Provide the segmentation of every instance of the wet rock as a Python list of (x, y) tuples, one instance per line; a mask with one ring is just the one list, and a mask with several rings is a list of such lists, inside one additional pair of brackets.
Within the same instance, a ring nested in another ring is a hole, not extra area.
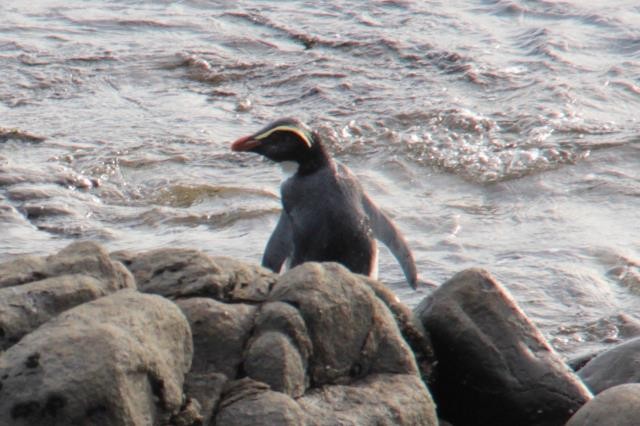
[(6, 128), (0, 127), (0, 143), (12, 140), (23, 142), (39, 143), (45, 140), (45, 138), (16, 128)]
[(127, 252), (112, 252), (112, 257), (126, 265), (135, 277), (140, 291), (157, 294), (171, 298), (200, 297), (210, 297), (220, 301), (249, 302), (257, 302), (264, 301), (275, 281), (276, 275), (264, 268), (223, 257), (210, 257), (200, 251), (187, 249), (173, 249), (169, 248), (134, 254)]
[(67, 309), (125, 288), (135, 287), (135, 283), (130, 273), (120, 264), (111, 260), (103, 248), (92, 242), (78, 242), (70, 245), (57, 254), (44, 258), (28, 256), (19, 258), (0, 265), (0, 349), (5, 349), (18, 341), (26, 334)]
[(305, 414), (297, 403), (290, 397), (282, 393), (270, 390), (267, 385), (247, 378), (241, 380), (230, 382), (224, 393), (224, 397), (220, 404), (220, 408), (215, 420), (215, 424), (229, 426), (256, 426), (285, 425), (297, 426), (305, 424)]
[(141, 294), (133, 290), (124, 290), (82, 305), (65, 312), (28, 335), (0, 356), (0, 424), (57, 426), (79, 424), (104, 425), (138, 425), (165, 424), (183, 408), (182, 387), (185, 373), (189, 370), (192, 353), (191, 335), (187, 321), (177, 306), (161, 297)]
[(192, 371), (196, 373), (220, 373), (225, 375), (230, 379), (235, 379), (239, 368), (243, 360), (243, 352), (253, 326), (256, 307), (243, 304), (225, 304), (212, 299), (202, 298), (189, 298), (175, 301), (187, 318), (193, 334), (194, 352)]
[(592, 400), (588, 402), (575, 413), (567, 423), (566, 426), (601, 426), (605, 425), (626, 426), (633, 426), (638, 425), (640, 417), (640, 384), (635, 383), (631, 384), (625, 384), (612, 387), (595, 396)]
[(435, 381), (431, 387), (441, 417), (456, 425), (502, 424), (543, 425), (561, 425), (591, 397), (588, 390), (553, 350), (503, 287), (486, 272), (478, 269), (470, 269), (457, 274), (416, 307), (415, 312), (430, 333), (438, 362)]
[(309, 358), (308, 372), (312, 385), (318, 386), (323, 384), (344, 383), (352, 378), (378, 373), (416, 374), (418, 370), (412, 353), (403, 339), (390, 312), (369, 287), (358, 277), (339, 264), (333, 263), (306, 263), (295, 268), (280, 277), (269, 298), (273, 301), (285, 302), (295, 307), (303, 318), (313, 345), (313, 351)]
[(299, 404), (308, 416), (308, 424), (317, 426), (346, 425), (414, 425), (437, 426), (438, 422), (434, 404), (428, 392), (419, 377), (412, 375), (373, 375), (347, 386), (342, 385), (326, 386), (311, 392), (298, 400)]
[(614, 386), (627, 383), (640, 383), (640, 338), (635, 338), (603, 352), (593, 358), (582, 368), (578, 372), (578, 374), (594, 394), (598, 394), (603, 391)]

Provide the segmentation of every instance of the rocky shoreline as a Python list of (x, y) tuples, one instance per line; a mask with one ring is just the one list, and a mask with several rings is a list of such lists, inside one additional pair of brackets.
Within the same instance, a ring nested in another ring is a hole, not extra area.
[(258, 266), (186, 249), (162, 249), (144, 253), (109, 252), (94, 242), (77, 242), (48, 257), (23, 256), (0, 265), (0, 425), (439, 425), (633, 425), (640, 412), (640, 370), (634, 368), (640, 340), (631, 340), (580, 364), (580, 371), (574, 372), (551, 347), (505, 289), (487, 271), (472, 269), (460, 272), (429, 295), (412, 312), (379, 282), (351, 273), (339, 264), (307, 263), (278, 276)]

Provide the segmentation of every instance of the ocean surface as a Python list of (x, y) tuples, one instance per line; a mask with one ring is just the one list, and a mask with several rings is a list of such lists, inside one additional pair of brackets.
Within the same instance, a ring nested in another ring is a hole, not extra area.
[[(278, 166), (255, 155), (231, 153), (229, 143), (283, 116), (296, 116), (318, 130), (337, 159), (349, 166), (407, 237), (423, 278), (440, 284), (465, 267), (486, 267), (508, 290), (552, 344), (566, 358), (607, 347), (640, 332), (640, 8), (637, 1), (614, 0), (605, 2), (476, 0), (460, 1), (210, 1), (4, 0), (0, 8), (0, 262), (22, 254), (49, 254), (78, 239), (96, 239), (112, 250), (142, 250), (172, 246), (195, 248), (258, 263), (280, 210), (279, 190), (282, 174)], [(430, 292), (410, 290), (395, 259), (383, 248), (379, 276), (411, 307)]]

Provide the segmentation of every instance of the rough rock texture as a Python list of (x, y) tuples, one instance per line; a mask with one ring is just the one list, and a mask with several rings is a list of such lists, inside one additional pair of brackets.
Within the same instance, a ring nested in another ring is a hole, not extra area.
[[(50, 257), (24, 257), (0, 266), (0, 294), (6, 290), (7, 300), (0, 299), (0, 318), (8, 325), (0, 331), (19, 342), (0, 355), (0, 425), (154, 425), (162, 426), (255, 425), (437, 425), (436, 413), (429, 391), (421, 380), (412, 347), (417, 355), (424, 378), (429, 376), (434, 355), (426, 331), (407, 308), (380, 283), (351, 273), (341, 265), (309, 263), (278, 276), (260, 267), (187, 249), (166, 249), (140, 253), (117, 252), (110, 255), (94, 243), (78, 243)], [(34, 304), (33, 294), (43, 297), (43, 305)], [(20, 310), (28, 313), (24, 320), (16, 315)], [(20, 305), (14, 313), (10, 304)]]
[(219, 301), (250, 302), (260, 302), (265, 300), (277, 276), (270, 271), (259, 266), (248, 264), (224, 257), (210, 257), (198, 250), (167, 248), (136, 254), (128, 252), (115, 252), (110, 256), (120, 261), (133, 273), (140, 291), (157, 294), (170, 298), (201, 297), (210, 297)]
[(413, 352), (424, 382), (430, 385), (433, 366), (436, 362), (434, 351), (430, 336), (428, 332), (410, 309), (400, 301), (394, 293), (381, 282), (366, 277), (362, 279), (374, 292), (379, 299), (383, 301), (392, 314), (404, 338), (410, 346)]
[(200, 407), (199, 414), (202, 416), (201, 425), (209, 425), (215, 410), (218, 405), (225, 385), (229, 381), (226, 375), (219, 373), (198, 373), (190, 372), (186, 377), (184, 387), (184, 391), (187, 396), (199, 402)]
[(160, 297), (142, 294), (132, 290), (124, 290), (69, 310), (29, 334), (0, 357), (0, 425), (102, 425), (163, 425), (180, 412), (183, 401), (182, 387), (185, 373), (189, 370), (192, 353), (191, 335), (187, 321), (176, 305)]
[(553, 350), (505, 290), (486, 271), (471, 269), (457, 274), (416, 307), (415, 312), (429, 331), (438, 361), (435, 381), (431, 387), (440, 415), (456, 426), (486, 424), (561, 425), (591, 397), (590, 393)]
[(225, 375), (230, 379), (236, 378), (239, 368), (242, 363), (244, 348), (252, 330), (256, 307), (243, 304), (225, 304), (212, 299), (204, 298), (188, 298), (175, 301), (188, 319), (192, 331), (194, 348), (194, 357), (191, 371), (195, 373), (220, 373)]
[(262, 305), (256, 317), (252, 336), (249, 340), (243, 364), (247, 378), (229, 382), (221, 400), (215, 420), (216, 424), (235, 425), (268, 425), (272, 424), (311, 425), (437, 425), (435, 408), (428, 391), (420, 379), (414, 358), (391, 313), (363, 278), (353, 274), (339, 264), (309, 263), (296, 267), (279, 278), (266, 303)]
[(65, 310), (125, 288), (135, 288), (135, 283), (130, 273), (118, 262), (112, 261), (106, 251), (100, 246), (91, 242), (80, 242), (72, 244), (58, 253), (45, 258), (37, 257), (23, 257), (0, 265), (0, 350), (7, 348), (18, 341), (26, 334)]
[(418, 374), (418, 370), (412, 353), (402, 337), (390, 312), (367, 285), (341, 265), (333, 263), (306, 263), (291, 270), (281, 277), (270, 295), (269, 300), (288, 303), (297, 309), (305, 322), (313, 347), (309, 360), (308, 372), (312, 386), (337, 383), (375, 373)]
[(619, 345), (600, 354), (589, 361), (584, 367), (579, 370), (578, 374), (595, 395), (603, 391), (614, 386), (626, 383), (640, 383), (640, 338), (636, 338)]
[(260, 382), (246, 378), (241, 380), (230, 382), (224, 392), (224, 398), (220, 404), (219, 411), (215, 419), (215, 424), (229, 426), (281, 425), (299, 426), (305, 424), (305, 414), (297, 403), (291, 397), (279, 392), (271, 391), (268, 386)]
[(596, 396), (576, 412), (567, 423), (566, 426), (604, 426), (608, 425), (617, 426), (637, 426), (640, 422), (640, 383), (619, 385), (606, 390)]
[(354, 425), (438, 425), (434, 404), (425, 386), (418, 376), (412, 375), (371, 375), (348, 386), (341, 385), (327, 386), (313, 391), (298, 400), (299, 404), (307, 415), (307, 424), (311, 426)]

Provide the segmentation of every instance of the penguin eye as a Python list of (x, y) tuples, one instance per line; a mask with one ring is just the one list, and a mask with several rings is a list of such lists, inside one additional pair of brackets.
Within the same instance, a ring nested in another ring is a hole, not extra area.
[(256, 140), (261, 140), (266, 138), (276, 132), (282, 132), (293, 133), (310, 149), (312, 145), (309, 135), (304, 131), (298, 128), (284, 125), (272, 128), (261, 134), (255, 137)]

